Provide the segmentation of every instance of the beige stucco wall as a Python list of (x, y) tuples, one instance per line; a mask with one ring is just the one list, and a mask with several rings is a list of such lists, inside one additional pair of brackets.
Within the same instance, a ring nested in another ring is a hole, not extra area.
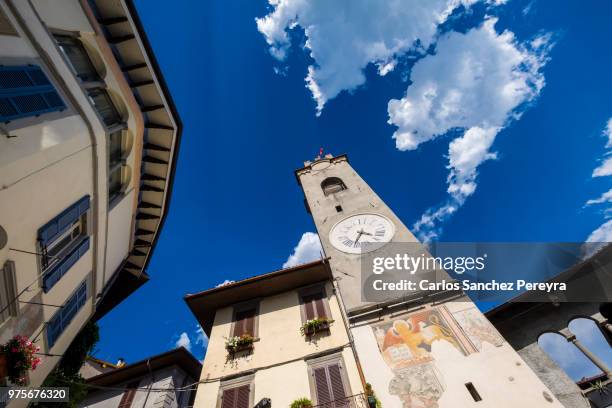
[[(289, 407), (294, 400), (304, 397), (314, 400), (313, 390), (311, 390), (309, 379), (308, 363), (304, 360), (300, 360), (256, 372), (253, 380), (254, 404), (265, 398), (270, 398), (274, 407)], [(219, 400), (221, 381), (204, 382), (199, 386), (194, 404), (194, 408), (216, 408)], [(347, 347), (342, 350), (342, 356), (347, 374), (351, 394), (358, 394), (363, 392), (354, 358), (351, 349)]]
[(328, 336), (317, 336), (315, 341), (309, 341), (300, 334), (301, 318), (298, 291), (291, 291), (261, 299), (259, 307), (258, 340), (252, 354), (231, 360), (225, 348), (225, 339), (230, 336), (232, 312), (231, 306), (217, 311), (204, 362), (201, 378), (202, 383), (198, 388), (195, 406), (202, 408), (215, 408), (218, 400), (220, 380), (226, 377), (255, 370), (254, 383), (255, 403), (265, 397), (272, 399), (274, 406), (287, 406), (294, 400), (301, 397), (313, 398), (310, 390), (307, 358), (337, 349), (341, 350), (352, 394), (363, 392), (356, 364), (349, 343), (349, 338), (343, 323), (337, 298), (333, 294), (331, 281), (326, 286), (331, 316), (335, 320)]
[[(379, 322), (358, 326), (351, 329), (364, 374), (385, 407), (402, 407), (402, 402), (396, 388), (391, 385), (393, 381), (411, 383), (411, 390), (404, 388), (405, 395), (411, 394), (414, 403), (418, 403), (420, 395), (426, 395), (424, 384), (435, 384), (432, 388), (439, 387), (441, 394), (437, 401), (439, 408), (478, 407), (505, 408), (524, 407), (563, 407), (560, 403), (511, 347), (486, 320), (479, 320), (478, 316), (483, 316), (472, 302), (449, 302), (444, 305), (452, 316), (463, 316), (470, 315), (469, 319), (460, 318), (456, 323), (459, 331), (458, 337), (470, 338), (476, 349), (465, 355), (447, 341), (439, 339), (435, 340), (430, 344), (431, 350), (426, 356), (431, 359), (435, 374), (432, 378), (411, 371), (411, 377), (400, 381), (382, 354), (373, 329)], [(471, 396), (464, 385), (471, 382), (483, 399), (477, 403)], [(545, 397), (545, 393), (553, 400), (549, 402)], [(425, 364), (415, 362), (412, 367)], [(403, 319), (403, 316), (396, 316), (392, 319)]]
[[(115, 99), (129, 129), (130, 149), (124, 158), (132, 173), (140, 170), (140, 152), (142, 148), (142, 115), (119, 71), (111, 53), (102, 50), (79, 0), (62, 0), (54, 1), (34, 0), (12, 2), (35, 40), (31, 41), (5, 1), (0, 2), (0, 6), (19, 33), (19, 37), (0, 36), (0, 62), (9, 65), (35, 64), (42, 67), (68, 106), (67, 111), (45, 114), (39, 117), (15, 120), (3, 128), (16, 137), (8, 138), (0, 134), (0, 225), (8, 232), (8, 243), (0, 252), (0, 267), (9, 259), (15, 263), (18, 293), (33, 282), (32, 290), (20, 296), (21, 301), (35, 301), (51, 305), (62, 305), (86, 277), (90, 279), (88, 300), (50, 351), (46, 348), (44, 325), (57, 311), (58, 307), (20, 304), (21, 316), (0, 325), (0, 340), (4, 341), (15, 334), (37, 335), (37, 343), (43, 351), (61, 355), (82, 326), (89, 320), (94, 308), (92, 301), (110, 279), (113, 272), (130, 251), (134, 216), (136, 210), (138, 178), (132, 177), (125, 196), (110, 212), (107, 203), (107, 132), (50, 34), (50, 29), (79, 30), (88, 50), (92, 52), (111, 96)], [(47, 294), (42, 294), (38, 256), (9, 250), (13, 248), (34, 253), (38, 250), (36, 241), (38, 229), (86, 194), (91, 196), (91, 204), (89, 217), (90, 249)], [(32, 386), (39, 385), (60, 358), (48, 356), (30, 376)], [(23, 320), (40, 313), (40, 324), (24, 324)], [(39, 44), (44, 51), (38, 56), (34, 43)]]

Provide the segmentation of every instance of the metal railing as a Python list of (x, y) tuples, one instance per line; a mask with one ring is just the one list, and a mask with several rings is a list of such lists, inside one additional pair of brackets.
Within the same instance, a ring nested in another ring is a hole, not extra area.
[(357, 394), (332, 401), (319, 404), (312, 407), (313, 408), (369, 408), (367, 397), (365, 394)]

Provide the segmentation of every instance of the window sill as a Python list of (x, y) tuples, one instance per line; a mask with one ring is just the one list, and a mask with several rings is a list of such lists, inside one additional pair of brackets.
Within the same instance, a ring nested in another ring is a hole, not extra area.
[(324, 334), (329, 334), (332, 321), (328, 321), (328, 322), (323, 323), (316, 327), (312, 327), (304, 328), (304, 336), (308, 338), (316, 335), (326, 333)]

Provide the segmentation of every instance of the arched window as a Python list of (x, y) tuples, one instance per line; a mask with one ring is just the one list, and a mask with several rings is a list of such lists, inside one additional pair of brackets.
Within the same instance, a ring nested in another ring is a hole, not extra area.
[(336, 177), (327, 178), (321, 183), (321, 187), (323, 191), (325, 196), (339, 192), (348, 189), (344, 183), (340, 178)]
[(538, 344), (572, 380), (576, 381), (597, 375), (601, 372), (596, 366), (571, 343), (564, 337), (557, 333), (543, 333), (538, 340)]

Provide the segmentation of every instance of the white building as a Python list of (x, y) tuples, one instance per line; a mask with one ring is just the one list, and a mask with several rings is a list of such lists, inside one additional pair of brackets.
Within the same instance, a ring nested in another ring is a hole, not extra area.
[(145, 271), (168, 209), (181, 126), (179, 118), (143, 30), (132, 1), (42, 0), (21, 1), (3, 0), (0, 4), (0, 268), (0, 344), (17, 334), (29, 336), (48, 355), (40, 366), (29, 374), (30, 386), (40, 385), (83, 325), (91, 318), (98, 319), (149, 279)]

